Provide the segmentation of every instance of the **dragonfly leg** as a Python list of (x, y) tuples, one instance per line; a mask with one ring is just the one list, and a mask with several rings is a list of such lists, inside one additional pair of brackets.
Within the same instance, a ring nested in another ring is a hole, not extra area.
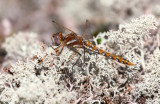
[(72, 48), (71, 50), (72, 50), (79, 55), (79, 56), (75, 63), (73, 64), (72, 69), (73, 71), (73, 68), (77, 63), (81, 56), (81, 55), (76, 48)]
[[(62, 53), (62, 50), (63, 50), (64, 46), (63, 44), (59, 45), (57, 48), (53, 48), (53, 46), (52, 45), (48, 47), (51, 47), (53, 50), (55, 50), (57, 56), (59, 56)], [(59, 50), (61, 48), (61, 50)], [(62, 48), (61, 47), (62, 47)]]
[(85, 64), (85, 47), (84, 50), (84, 59), (83, 64)]

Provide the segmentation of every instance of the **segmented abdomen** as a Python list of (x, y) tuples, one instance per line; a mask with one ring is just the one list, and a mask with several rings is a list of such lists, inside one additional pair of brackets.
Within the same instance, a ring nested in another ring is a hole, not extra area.
[(84, 47), (91, 51), (102, 55), (108, 58), (118, 61), (120, 63), (121, 63), (128, 65), (132, 65), (130, 66), (134, 65), (134, 64), (127, 60), (121, 57), (114, 54), (112, 54), (101, 49), (97, 47), (88, 41), (83, 41), (83, 43)]

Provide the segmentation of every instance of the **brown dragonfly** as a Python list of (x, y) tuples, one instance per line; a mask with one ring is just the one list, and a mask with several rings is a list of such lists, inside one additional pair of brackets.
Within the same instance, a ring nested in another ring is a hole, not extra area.
[[(52, 44), (54, 44), (58, 46), (58, 47), (54, 49), (56, 51), (57, 55), (60, 55), (63, 50), (64, 46), (66, 46), (73, 51), (78, 54), (79, 54), (79, 57), (76, 62), (73, 66), (76, 64), (79, 59), (80, 59), (81, 55), (78, 51), (78, 48), (83, 48), (84, 50), (86, 49), (94, 53), (102, 55), (106, 57), (107, 58), (115, 60), (120, 63), (127, 65), (133, 66), (134, 64), (129, 61), (125, 59), (120, 56), (118, 56), (114, 54), (112, 54), (101, 49), (94, 45), (89, 41), (84, 39), (84, 38), (86, 34), (86, 30), (87, 22), (86, 20), (85, 30), (84, 34), (82, 36), (78, 36), (78, 34), (73, 31), (72, 30), (61, 25), (54, 21), (51, 21), (62, 27), (65, 29), (70, 30), (68, 31), (72, 32), (64, 36), (61, 32), (56, 33), (52, 35), (51, 40), (52, 40)], [(84, 52), (85, 54), (85, 51)]]

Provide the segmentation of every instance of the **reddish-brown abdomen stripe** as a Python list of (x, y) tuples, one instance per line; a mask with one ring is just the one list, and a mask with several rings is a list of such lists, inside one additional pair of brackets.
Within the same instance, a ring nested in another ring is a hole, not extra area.
[(118, 56), (116, 55), (112, 55), (112, 59), (115, 60), (116, 60)]
[(126, 64), (127, 64), (127, 60), (123, 60), (123, 63)]
[(133, 66), (134, 64), (128, 61), (129, 60), (124, 60), (123, 63), (128, 65)]
[(110, 53), (106, 52), (106, 57), (109, 57), (110, 55)]
[(128, 65), (133, 66), (134, 64), (128, 61), (127, 64)]
[(91, 43), (87, 41), (86, 44), (87, 42), (87, 47), (89, 47)]
[(104, 52), (101, 48), (99, 51), (99, 54), (102, 54)]
[(96, 48), (95, 44), (92, 49), (92, 53)]
[(123, 59), (122, 57), (119, 57), (118, 61), (121, 63)]

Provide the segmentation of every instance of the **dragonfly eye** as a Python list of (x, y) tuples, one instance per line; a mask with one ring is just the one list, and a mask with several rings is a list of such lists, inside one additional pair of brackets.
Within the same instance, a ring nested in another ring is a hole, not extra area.
[(57, 34), (53, 34), (52, 37), (52, 41), (53, 43), (51, 44), (60, 45), (62, 41), (62, 33), (55, 33)]

